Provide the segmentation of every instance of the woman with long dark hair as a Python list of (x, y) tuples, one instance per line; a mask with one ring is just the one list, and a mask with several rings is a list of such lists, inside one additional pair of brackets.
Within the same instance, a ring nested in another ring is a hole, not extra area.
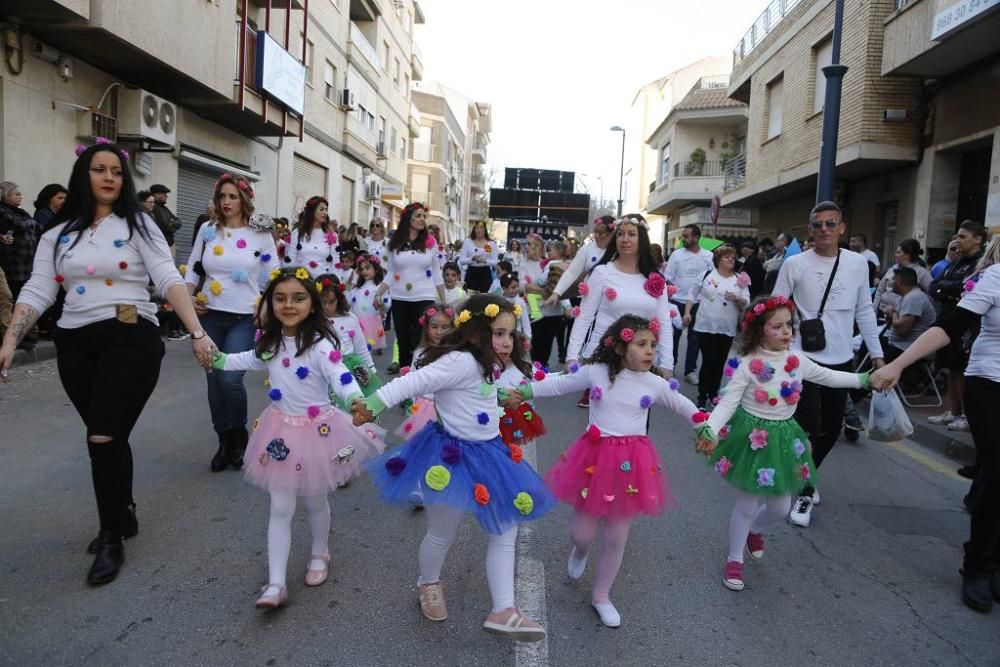
[(428, 233), (427, 209), (422, 203), (414, 202), (406, 207), (401, 215), (400, 222), (389, 241), (386, 262), (386, 279), (379, 288), (375, 301), (379, 308), (386, 291), (390, 293), (392, 314), (399, 351), (399, 360), (389, 367), (388, 372), (392, 373), (403, 367), (411, 365), (413, 352), (420, 340), (421, 328), (418, 320), (425, 308), (436, 302), (443, 303), (445, 299), (441, 266), (438, 256), (437, 241)]
[(44, 186), (38, 194), (34, 203), (35, 210), (33, 217), (43, 233), (49, 229), (53, 220), (66, 200), (67, 192), (66, 188), (59, 184), (54, 183)]
[(339, 262), (338, 237), (335, 231), (336, 223), (329, 218), (329, 202), (322, 196), (315, 196), (308, 199), (291, 233), (290, 245), (285, 254), (286, 265), (304, 267), (314, 275), (318, 275), (332, 273), (334, 265)]
[[(665, 329), (670, 327), (670, 308), (665, 281), (659, 272), (652, 255), (646, 219), (638, 214), (630, 214), (617, 221), (614, 226), (615, 233), (614, 242), (609, 243), (602, 258), (585, 283), (580, 284), (579, 290), (583, 298), (567, 351), (567, 363), (571, 365), (590, 357), (610, 325), (623, 315), (630, 314), (653, 321)], [(670, 361), (673, 357), (672, 337), (665, 332), (658, 338), (657, 349), (659, 372), (665, 377), (671, 376)]]
[(53, 304), (61, 286), (68, 294), (55, 336), (58, 370), (64, 389), (86, 425), (87, 441), (101, 530), (87, 551), (96, 555), (87, 577), (88, 584), (99, 585), (113, 581), (124, 560), (123, 540), (138, 533), (132, 489), (133, 460), (129, 437), (156, 384), (164, 351), (157, 324), (155, 307), (146, 288), (151, 279), (158, 293), (168, 300), (192, 334), (193, 352), (203, 366), (209, 366), (215, 347), (211, 338), (204, 333), (165, 240), (152, 218), (140, 211), (125, 152), (113, 144), (104, 143), (82, 150), (73, 168), (66, 202), (57, 214), (54, 228), (42, 236), (30, 279), (21, 291), (11, 325), (0, 348), (0, 381), (6, 382), (16, 346), (44, 311)]
[(473, 223), (468, 240), (463, 246), (459, 260), (459, 264), (465, 273), (464, 280), (467, 289), (480, 293), (488, 292), (493, 279), (492, 274), (499, 260), (499, 252), (497, 246), (490, 238), (484, 221), (480, 220)]
[[(213, 199), (218, 218), (204, 223), (194, 241), (185, 277), (189, 291), (206, 329), (225, 354), (250, 350), (253, 343), (255, 309), (261, 290), (268, 283), (270, 270), (280, 265), (271, 231), (273, 223), (270, 218), (254, 215), (254, 192), (251, 184), (243, 177), (224, 174), (216, 181)], [(207, 372), (208, 399), (213, 425), (219, 444), (210, 464), (212, 472), (220, 472), (229, 467), (240, 470), (249, 436), (247, 429), (247, 396), (243, 379), (245, 371), (234, 370)]]

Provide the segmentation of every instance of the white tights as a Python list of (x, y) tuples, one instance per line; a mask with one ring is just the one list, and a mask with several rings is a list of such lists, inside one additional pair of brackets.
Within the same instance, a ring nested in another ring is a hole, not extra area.
[[(291, 523), (295, 510), (297, 497), (295, 491), (270, 491), (270, 517), (268, 527), (268, 548), (269, 584), (285, 586), (287, 567), (291, 544)], [(302, 497), (302, 502), (306, 509), (312, 536), (311, 555), (323, 555), (328, 552), (331, 515), (327, 494)]]
[[(465, 512), (445, 505), (427, 505), (425, 511), (428, 521), (428, 529), (419, 549), (419, 567), (420, 573), (418, 584), (434, 583), (439, 581), (443, 564)], [(513, 525), (499, 535), (489, 535), (486, 562), (487, 581), (492, 599), (492, 612), (498, 612), (515, 606), (514, 584), (515, 570), (515, 552), (518, 526)]]
[(730, 518), (729, 535), (729, 553), (728, 560), (743, 563), (744, 549), (749, 532), (759, 533), (767, 526), (787, 516), (791, 507), (791, 495), (779, 496), (758, 496), (742, 491), (737, 491), (737, 499)]
[[(630, 517), (619, 519), (605, 519), (601, 547), (601, 552), (591, 598), (594, 603), (608, 603), (610, 591), (621, 566), (632, 520)], [(602, 519), (576, 511), (573, 517), (571, 528), (571, 540), (574, 546), (573, 556), (579, 561), (586, 557), (595, 538)]]

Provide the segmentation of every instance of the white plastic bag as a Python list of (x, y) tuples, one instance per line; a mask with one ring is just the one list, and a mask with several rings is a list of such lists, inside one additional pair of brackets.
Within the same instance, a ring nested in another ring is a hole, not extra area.
[(895, 391), (872, 393), (868, 425), (868, 438), (876, 441), (891, 442), (900, 440), (909, 436), (913, 433), (913, 427), (899, 398)]

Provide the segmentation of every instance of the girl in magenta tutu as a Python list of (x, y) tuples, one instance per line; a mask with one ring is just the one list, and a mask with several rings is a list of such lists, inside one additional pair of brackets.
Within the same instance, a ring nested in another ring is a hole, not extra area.
[[(441, 345), (444, 339), (453, 329), (452, 321), (455, 311), (449, 306), (436, 303), (426, 308), (417, 319), (422, 331), (419, 345), (414, 351), (413, 359), (417, 362), (428, 347)], [(434, 397), (432, 393), (418, 397), (412, 401), (403, 402), (407, 417), (394, 433), (406, 440), (419, 431), (429, 422), (438, 418), (434, 406)], [(401, 375), (406, 375), (411, 369), (405, 366), (401, 371)]]
[(656, 515), (675, 504), (654, 445), (647, 436), (647, 413), (653, 404), (663, 405), (682, 416), (699, 434), (700, 441), (709, 437), (704, 423), (709, 417), (679, 392), (676, 380), (666, 380), (652, 372), (660, 329), (659, 322), (625, 314), (609, 326), (597, 346), (590, 364), (572, 367), (567, 375), (552, 375), (517, 390), (521, 398), (563, 395), (589, 389), (589, 428), (565, 453), (544, 477), (555, 496), (575, 509), (571, 530), (572, 549), (567, 569), (570, 577), (577, 580), (583, 575), (592, 543), (602, 520), (604, 524), (601, 554), (592, 594), (592, 605), (607, 627), (619, 627), (622, 618), (608, 597), (622, 561), (631, 522), (637, 514)]
[(710, 456), (715, 472), (737, 488), (737, 498), (729, 523), (729, 552), (722, 581), (729, 590), (743, 591), (743, 555), (745, 549), (753, 560), (761, 560), (764, 552), (763, 528), (788, 515), (793, 494), (797, 494), (806, 484), (815, 483), (815, 467), (807, 434), (793, 417), (804, 381), (832, 387), (855, 388), (868, 385), (867, 374), (857, 374), (831, 370), (812, 361), (807, 356), (790, 353), (789, 346), (795, 334), (792, 301), (783, 296), (757, 298), (742, 316), (740, 337), (737, 342), (738, 357), (728, 359), (724, 374), (731, 378), (708, 422), (712, 432), (718, 434), (719, 442)]
[(291, 524), (297, 496), (301, 496), (308, 513), (312, 536), (311, 555), (305, 577), (307, 586), (318, 586), (328, 578), (330, 558), (329, 550), (330, 510), (326, 493), (360, 473), (360, 462), (381, 452), (383, 432), (375, 426), (355, 427), (349, 417), (329, 404), (329, 389), (348, 406), (364, 397), (355, 379), (342, 360), (339, 341), (325, 315), (315, 281), (305, 268), (273, 270), (271, 280), (258, 304), (256, 316), (262, 323), (253, 350), (229, 355), (218, 353), (211, 364), (217, 370), (268, 370), (271, 402), (256, 421), (245, 456), (245, 478), (269, 492), (271, 500), (268, 533), (269, 580), (255, 606), (268, 609), (287, 604), (286, 573), (291, 541)]
[(378, 290), (384, 279), (385, 275), (380, 258), (370, 255), (363, 255), (357, 260), (356, 279), (350, 294), (350, 308), (359, 320), (367, 341), (376, 355), (381, 355), (386, 346), (386, 336), (383, 324), (383, 312), (388, 309), (390, 301), (388, 296), (377, 297)]

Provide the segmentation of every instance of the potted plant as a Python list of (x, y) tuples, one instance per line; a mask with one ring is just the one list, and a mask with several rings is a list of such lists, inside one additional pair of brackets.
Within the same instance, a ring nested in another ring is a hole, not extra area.
[(690, 161), (686, 169), (687, 175), (692, 176), (702, 176), (704, 172), (704, 168), (706, 161), (706, 153), (704, 149), (698, 146), (690, 155)]

